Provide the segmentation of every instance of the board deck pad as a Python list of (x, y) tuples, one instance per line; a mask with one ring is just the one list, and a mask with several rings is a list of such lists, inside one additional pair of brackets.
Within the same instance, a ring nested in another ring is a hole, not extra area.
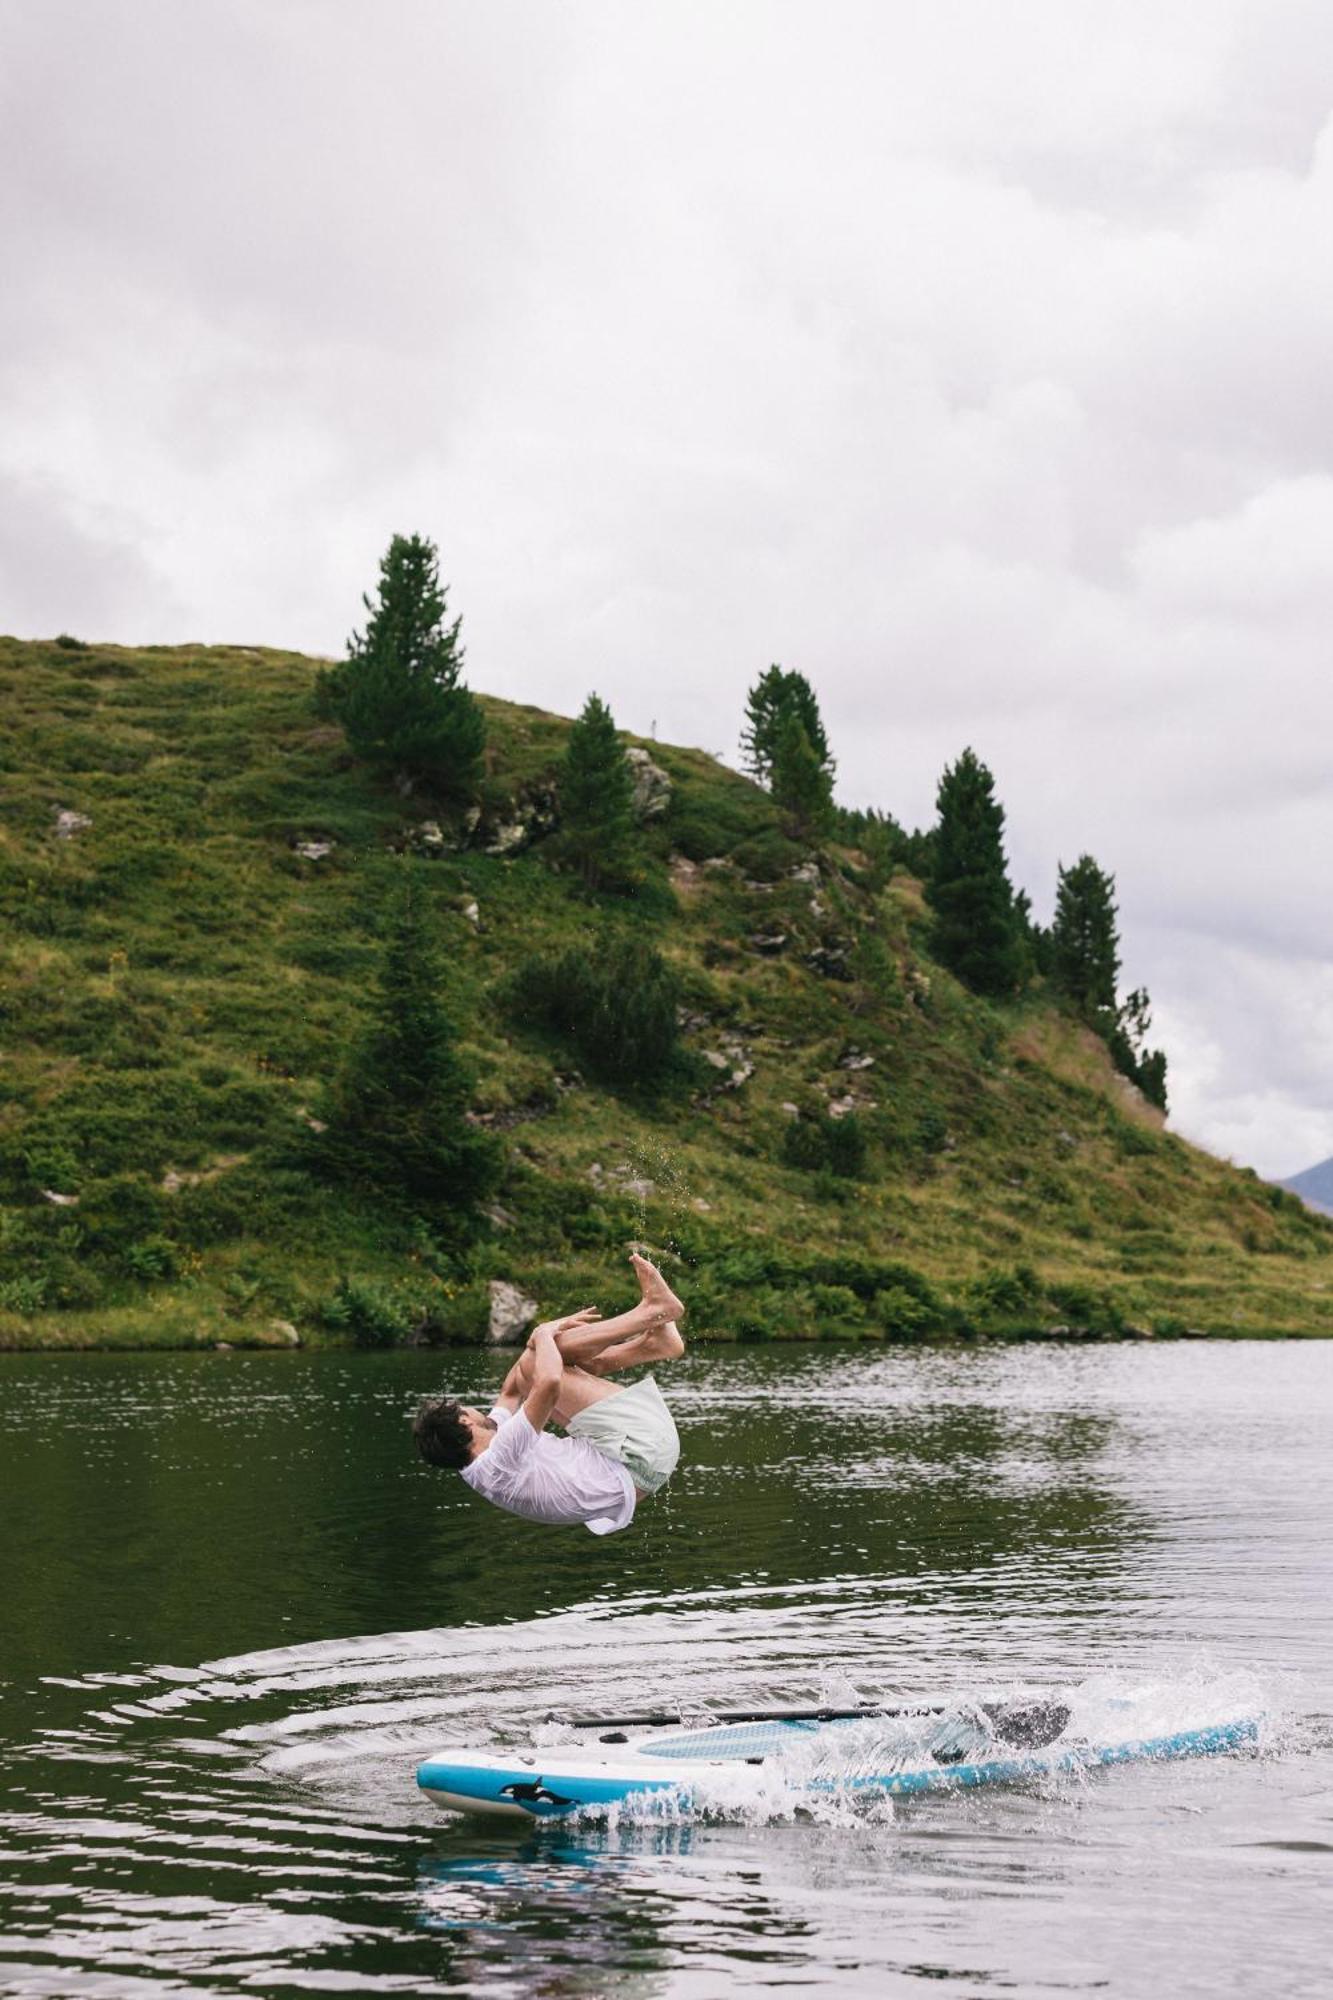
[(595, 1741), (519, 1749), (441, 1749), (418, 1766), (417, 1783), (444, 1810), (532, 1820), (621, 1807), (685, 1813), (707, 1807), (721, 1780), (745, 1765), (765, 1767), (798, 1792), (812, 1798), (838, 1793), (900, 1796), (1018, 1782), (1134, 1761), (1164, 1761), (1221, 1754), (1257, 1744), (1260, 1719), (1248, 1715), (1187, 1729), (1094, 1741), (1066, 1735), (1070, 1710), (1057, 1703), (1031, 1703), (886, 1710), (770, 1712), (700, 1728), (656, 1726), (628, 1738), (612, 1719)]

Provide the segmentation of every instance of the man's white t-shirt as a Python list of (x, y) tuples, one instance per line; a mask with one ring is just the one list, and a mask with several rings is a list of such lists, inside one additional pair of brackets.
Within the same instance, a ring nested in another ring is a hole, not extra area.
[(637, 1499), (634, 1482), (624, 1466), (578, 1437), (558, 1437), (534, 1428), (521, 1409), (513, 1414), (496, 1406), (489, 1414), (500, 1428), (488, 1447), (460, 1469), (462, 1478), (487, 1500), (526, 1519), (557, 1525), (584, 1523), (595, 1534), (607, 1534), (629, 1526)]

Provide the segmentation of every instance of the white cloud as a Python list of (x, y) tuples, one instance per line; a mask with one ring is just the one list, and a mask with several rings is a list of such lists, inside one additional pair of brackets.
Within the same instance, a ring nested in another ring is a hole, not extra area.
[(746, 0), (737, 5), (343, 0), (9, 0), (0, 138), (8, 281), (0, 306), (0, 513), (12, 529), (0, 583), (0, 628), (259, 640), (336, 650), (394, 528), (437, 537), (479, 685), (570, 710), (595, 684), (626, 724), (718, 748), (733, 746), (746, 685), (772, 659), (804, 668), (823, 696), (847, 797), (927, 819), (940, 766), (970, 740), (997, 770), (1018, 875), (1047, 909), (1057, 863), (1089, 849), (1118, 875), (1128, 977), (1153, 989), (1186, 1130), (1283, 1171), (1332, 1146), (1323, 1019), (1329, 934), (1320, 860), (1333, 834), (1326, 643), (1333, 590), (1333, 410), (1323, 384), (1333, 333), (1332, 15), (1309, 0), (944, 1)]

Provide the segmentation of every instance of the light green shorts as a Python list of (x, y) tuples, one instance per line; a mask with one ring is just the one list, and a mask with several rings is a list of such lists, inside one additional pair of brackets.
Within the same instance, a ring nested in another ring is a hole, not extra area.
[(602, 1399), (573, 1416), (567, 1431), (625, 1465), (636, 1485), (643, 1493), (654, 1493), (671, 1477), (680, 1456), (680, 1441), (672, 1415), (653, 1377), (648, 1375), (635, 1384)]

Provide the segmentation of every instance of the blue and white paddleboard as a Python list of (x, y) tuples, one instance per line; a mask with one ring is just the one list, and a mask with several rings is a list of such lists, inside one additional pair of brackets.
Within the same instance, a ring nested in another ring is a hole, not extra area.
[(923, 1732), (921, 1715), (887, 1727), (873, 1745), (859, 1738), (844, 1768), (837, 1768), (838, 1735), (854, 1720), (864, 1728), (866, 1717), (802, 1720), (767, 1718), (694, 1730), (662, 1731), (592, 1750), (577, 1744), (518, 1750), (442, 1749), (418, 1766), (417, 1783), (432, 1801), (449, 1812), (543, 1819), (639, 1802), (675, 1813), (708, 1806), (711, 1794), (739, 1764), (768, 1766), (807, 1797), (835, 1793), (905, 1795), (1025, 1781), (1057, 1773), (1080, 1772), (1132, 1761), (1162, 1761), (1221, 1754), (1257, 1744), (1259, 1719), (1246, 1717), (1159, 1735), (1098, 1742), (1057, 1739), (1019, 1755), (978, 1723), (975, 1711), (933, 1716)]

